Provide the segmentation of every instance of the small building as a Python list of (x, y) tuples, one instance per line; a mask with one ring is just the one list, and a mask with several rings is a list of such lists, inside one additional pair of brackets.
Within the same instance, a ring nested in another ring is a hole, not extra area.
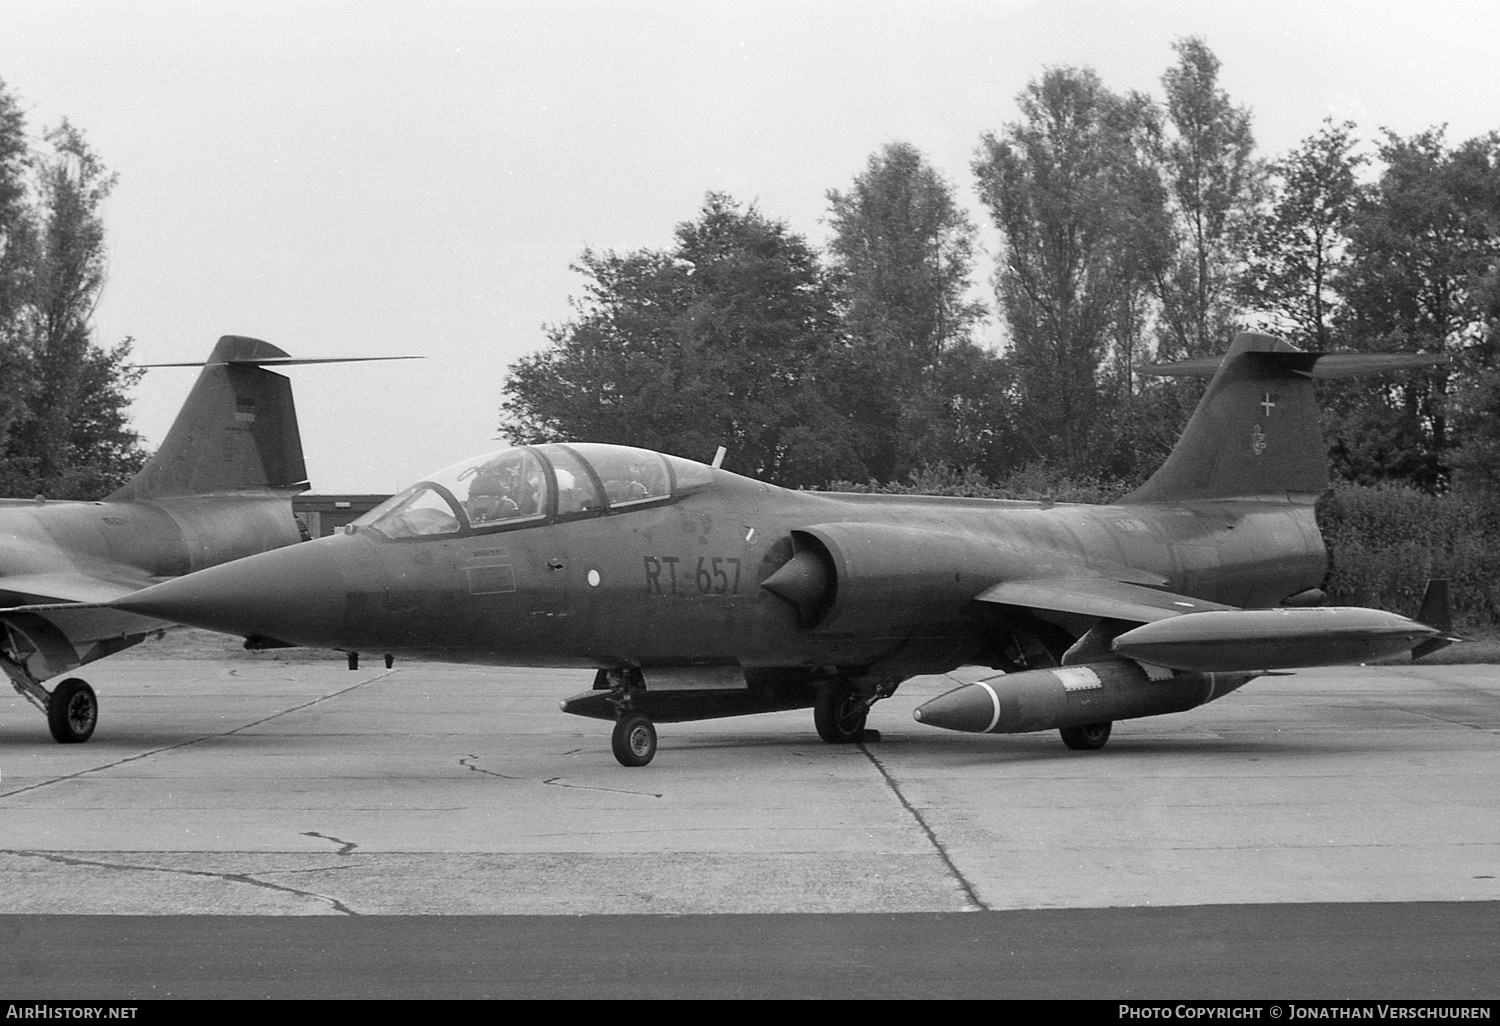
[(324, 495), (305, 493), (293, 498), (293, 511), (295, 516), (304, 527), (309, 538), (321, 538), (335, 533), (346, 525), (371, 510), (391, 496), (382, 494), (338, 494)]

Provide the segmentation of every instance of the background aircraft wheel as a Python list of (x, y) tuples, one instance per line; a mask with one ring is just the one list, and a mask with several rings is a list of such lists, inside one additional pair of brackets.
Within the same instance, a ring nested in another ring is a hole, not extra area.
[(98, 708), (95, 692), (88, 683), (78, 678), (69, 678), (52, 691), (48, 704), (47, 716), (50, 732), (57, 743), (81, 743), (87, 741), (94, 731), (97, 722)]
[(839, 744), (859, 742), (864, 734), (868, 708), (860, 691), (853, 682), (845, 678), (837, 678), (819, 687), (814, 706), (814, 722), (818, 734), (825, 742)]
[(657, 747), (657, 737), (655, 729), (649, 717), (641, 713), (628, 713), (617, 719), (612, 735), (612, 749), (616, 758), (624, 767), (643, 767), (652, 761)]
[(1074, 750), (1096, 750), (1102, 748), (1109, 738), (1113, 722), (1105, 722), (1064, 728), (1060, 728), (1060, 735), (1067, 748)]

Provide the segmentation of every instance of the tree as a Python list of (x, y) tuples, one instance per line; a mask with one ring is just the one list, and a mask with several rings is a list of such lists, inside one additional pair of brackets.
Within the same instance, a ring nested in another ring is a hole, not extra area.
[(30, 289), (29, 278), (35, 252), (34, 228), (29, 200), (31, 156), (24, 115), (19, 105), (0, 80), (0, 375), (8, 384), (0, 393), (0, 439), (4, 438), (24, 407), (24, 383), (27, 377), (27, 366), (17, 329), (21, 313), (27, 306)]
[[(1496, 367), (1487, 283), (1500, 254), (1500, 135), (1492, 133), (1450, 150), (1439, 128), (1404, 139), (1388, 132), (1378, 152), (1384, 167), (1377, 181), (1364, 191), (1350, 226), (1348, 265), (1338, 284), (1346, 302), (1337, 327), (1354, 347), (1373, 351), (1416, 351), (1455, 356), (1454, 368), (1412, 373), (1381, 388), (1345, 392), (1335, 409), (1335, 466), (1346, 476), (1366, 484), (1377, 478), (1403, 479), (1430, 492), (1446, 487), (1453, 441), (1448, 428), (1453, 389)], [(1385, 438), (1391, 452), (1378, 466), (1367, 461)]]
[(706, 460), (721, 443), (729, 449), (725, 467), (790, 486), (866, 476), (835, 370), (843, 345), (831, 286), (813, 249), (784, 225), (718, 194), (710, 194), (696, 220), (678, 225), (673, 249), (625, 254), (584, 252), (576, 269), (588, 277), (585, 299), (575, 304), (577, 319), (549, 330), (550, 347), (512, 364), (500, 430), (517, 441), (592, 440), (634, 444)]
[(1017, 455), (1059, 460), (1066, 474), (1088, 473), (1097, 450), (1096, 430), (1106, 422), (1111, 391), (1101, 388), (1097, 375), (1122, 310), (1141, 286), (1143, 238), (1155, 222), (1149, 208), (1160, 199), (1147, 168), (1140, 161), (1142, 133), (1151, 127), (1151, 103), (1139, 96), (1119, 97), (1106, 89), (1091, 69), (1051, 69), (1017, 97), (1023, 120), (1008, 125), (1001, 136), (986, 134), (974, 166), (982, 197), (1002, 235), (1003, 251), (996, 287), (1012, 343), (1006, 358), (1013, 368), (1019, 420), (1024, 421), (1032, 452)]
[(1307, 349), (1327, 349), (1333, 346), (1333, 317), (1341, 309), (1341, 297), (1334, 285), (1344, 265), (1344, 256), (1360, 193), (1356, 173), (1368, 159), (1355, 152), (1354, 123), (1326, 120), (1318, 133), (1305, 139), (1297, 149), (1269, 165), (1271, 200), (1268, 213), (1254, 222), (1248, 234), (1249, 261), (1240, 285), (1240, 299), (1259, 315), (1259, 327), (1283, 336)]
[(91, 319), (105, 280), (105, 237), (101, 208), (116, 180), (77, 129), (66, 121), (45, 135), (45, 148), (38, 152), (26, 144), (24, 123), (14, 102), (0, 84), (0, 371), (7, 375), (6, 404), (0, 407), (0, 487), (6, 494), (90, 498), (112, 491), (140, 467), (146, 457), (126, 419), (127, 391), (140, 373), (128, 367), (129, 340), (105, 350), (94, 343)]
[(958, 349), (968, 370), (976, 370), (976, 354), (969, 349), (971, 332), (985, 310), (969, 298), (976, 229), (954, 200), (951, 188), (911, 145), (897, 142), (872, 155), (848, 192), (829, 190), (830, 222), (834, 232), (829, 248), (835, 271), (843, 323), (849, 338), (846, 382), (854, 399), (853, 416), (864, 441), (862, 448), (870, 475), (880, 481), (900, 480), (922, 465), (947, 459), (957, 408), (949, 368)]
[(1175, 132), (1163, 145), (1160, 157), (1170, 193), (1177, 254), (1158, 279), (1157, 290), (1164, 321), (1163, 355), (1201, 356), (1220, 351), (1232, 332), (1236, 313), (1233, 296), (1237, 243), (1242, 229), (1255, 206), (1261, 172), (1252, 156), (1254, 144), (1248, 109), (1234, 105), (1218, 83), (1219, 61), (1200, 37), (1186, 37), (1172, 44), (1180, 60), (1163, 76), (1168, 120)]

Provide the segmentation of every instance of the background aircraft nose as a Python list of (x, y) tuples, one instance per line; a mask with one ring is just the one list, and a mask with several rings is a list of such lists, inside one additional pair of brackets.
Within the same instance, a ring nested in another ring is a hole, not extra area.
[(312, 647), (336, 647), (346, 627), (347, 588), (340, 555), (319, 542), (308, 542), (279, 549), (189, 574), (142, 590), (113, 603), (114, 607), (202, 628), (249, 637), (262, 637)]

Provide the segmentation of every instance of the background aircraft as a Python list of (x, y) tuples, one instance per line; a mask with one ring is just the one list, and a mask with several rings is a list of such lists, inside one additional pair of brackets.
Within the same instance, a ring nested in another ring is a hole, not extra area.
[(980, 663), (1007, 674), (925, 705), (919, 719), (963, 730), (1060, 730), (1070, 748), (1101, 747), (1114, 720), (1186, 709), (1224, 695), (1262, 671), (1288, 666), (1360, 661), (1442, 642), (1432, 627), (1380, 610), (1321, 608), (1326, 556), (1312, 504), (1330, 485), (1311, 379), (1435, 363), (1428, 357), (1304, 353), (1270, 337), (1246, 334), (1223, 357), (1174, 365), (1166, 373), (1212, 376), (1204, 398), (1168, 460), (1143, 486), (1113, 506), (790, 491), (680, 458), (608, 444), (557, 444), (509, 449), (463, 461), (400, 493), (339, 535), (194, 573), (110, 602), (113, 608), (267, 640), (359, 652), (477, 663), (594, 668), (594, 687), (562, 702), (566, 712), (614, 720), (613, 751), (625, 765), (645, 765), (657, 750), (654, 723), (812, 706), (818, 734), (832, 743), (863, 739), (868, 708), (910, 677)]
[(64, 743), (87, 741), (97, 722), (97, 700), (91, 687), (79, 678), (69, 678), (49, 692), (43, 681), (133, 645), (171, 625), (159, 619), (103, 607), (21, 610), (13, 607), (44, 602), (96, 603), (144, 588), (161, 580), (304, 540), (291, 508), (292, 496), (309, 487), (289, 380), (264, 367), (342, 361), (296, 359), (266, 342), (246, 337), (222, 336), (205, 364), (153, 364), (204, 368), (160, 448), (136, 476), (102, 501), (0, 500), (0, 607), (0, 661), (16, 690), (44, 712), (54, 739)]

